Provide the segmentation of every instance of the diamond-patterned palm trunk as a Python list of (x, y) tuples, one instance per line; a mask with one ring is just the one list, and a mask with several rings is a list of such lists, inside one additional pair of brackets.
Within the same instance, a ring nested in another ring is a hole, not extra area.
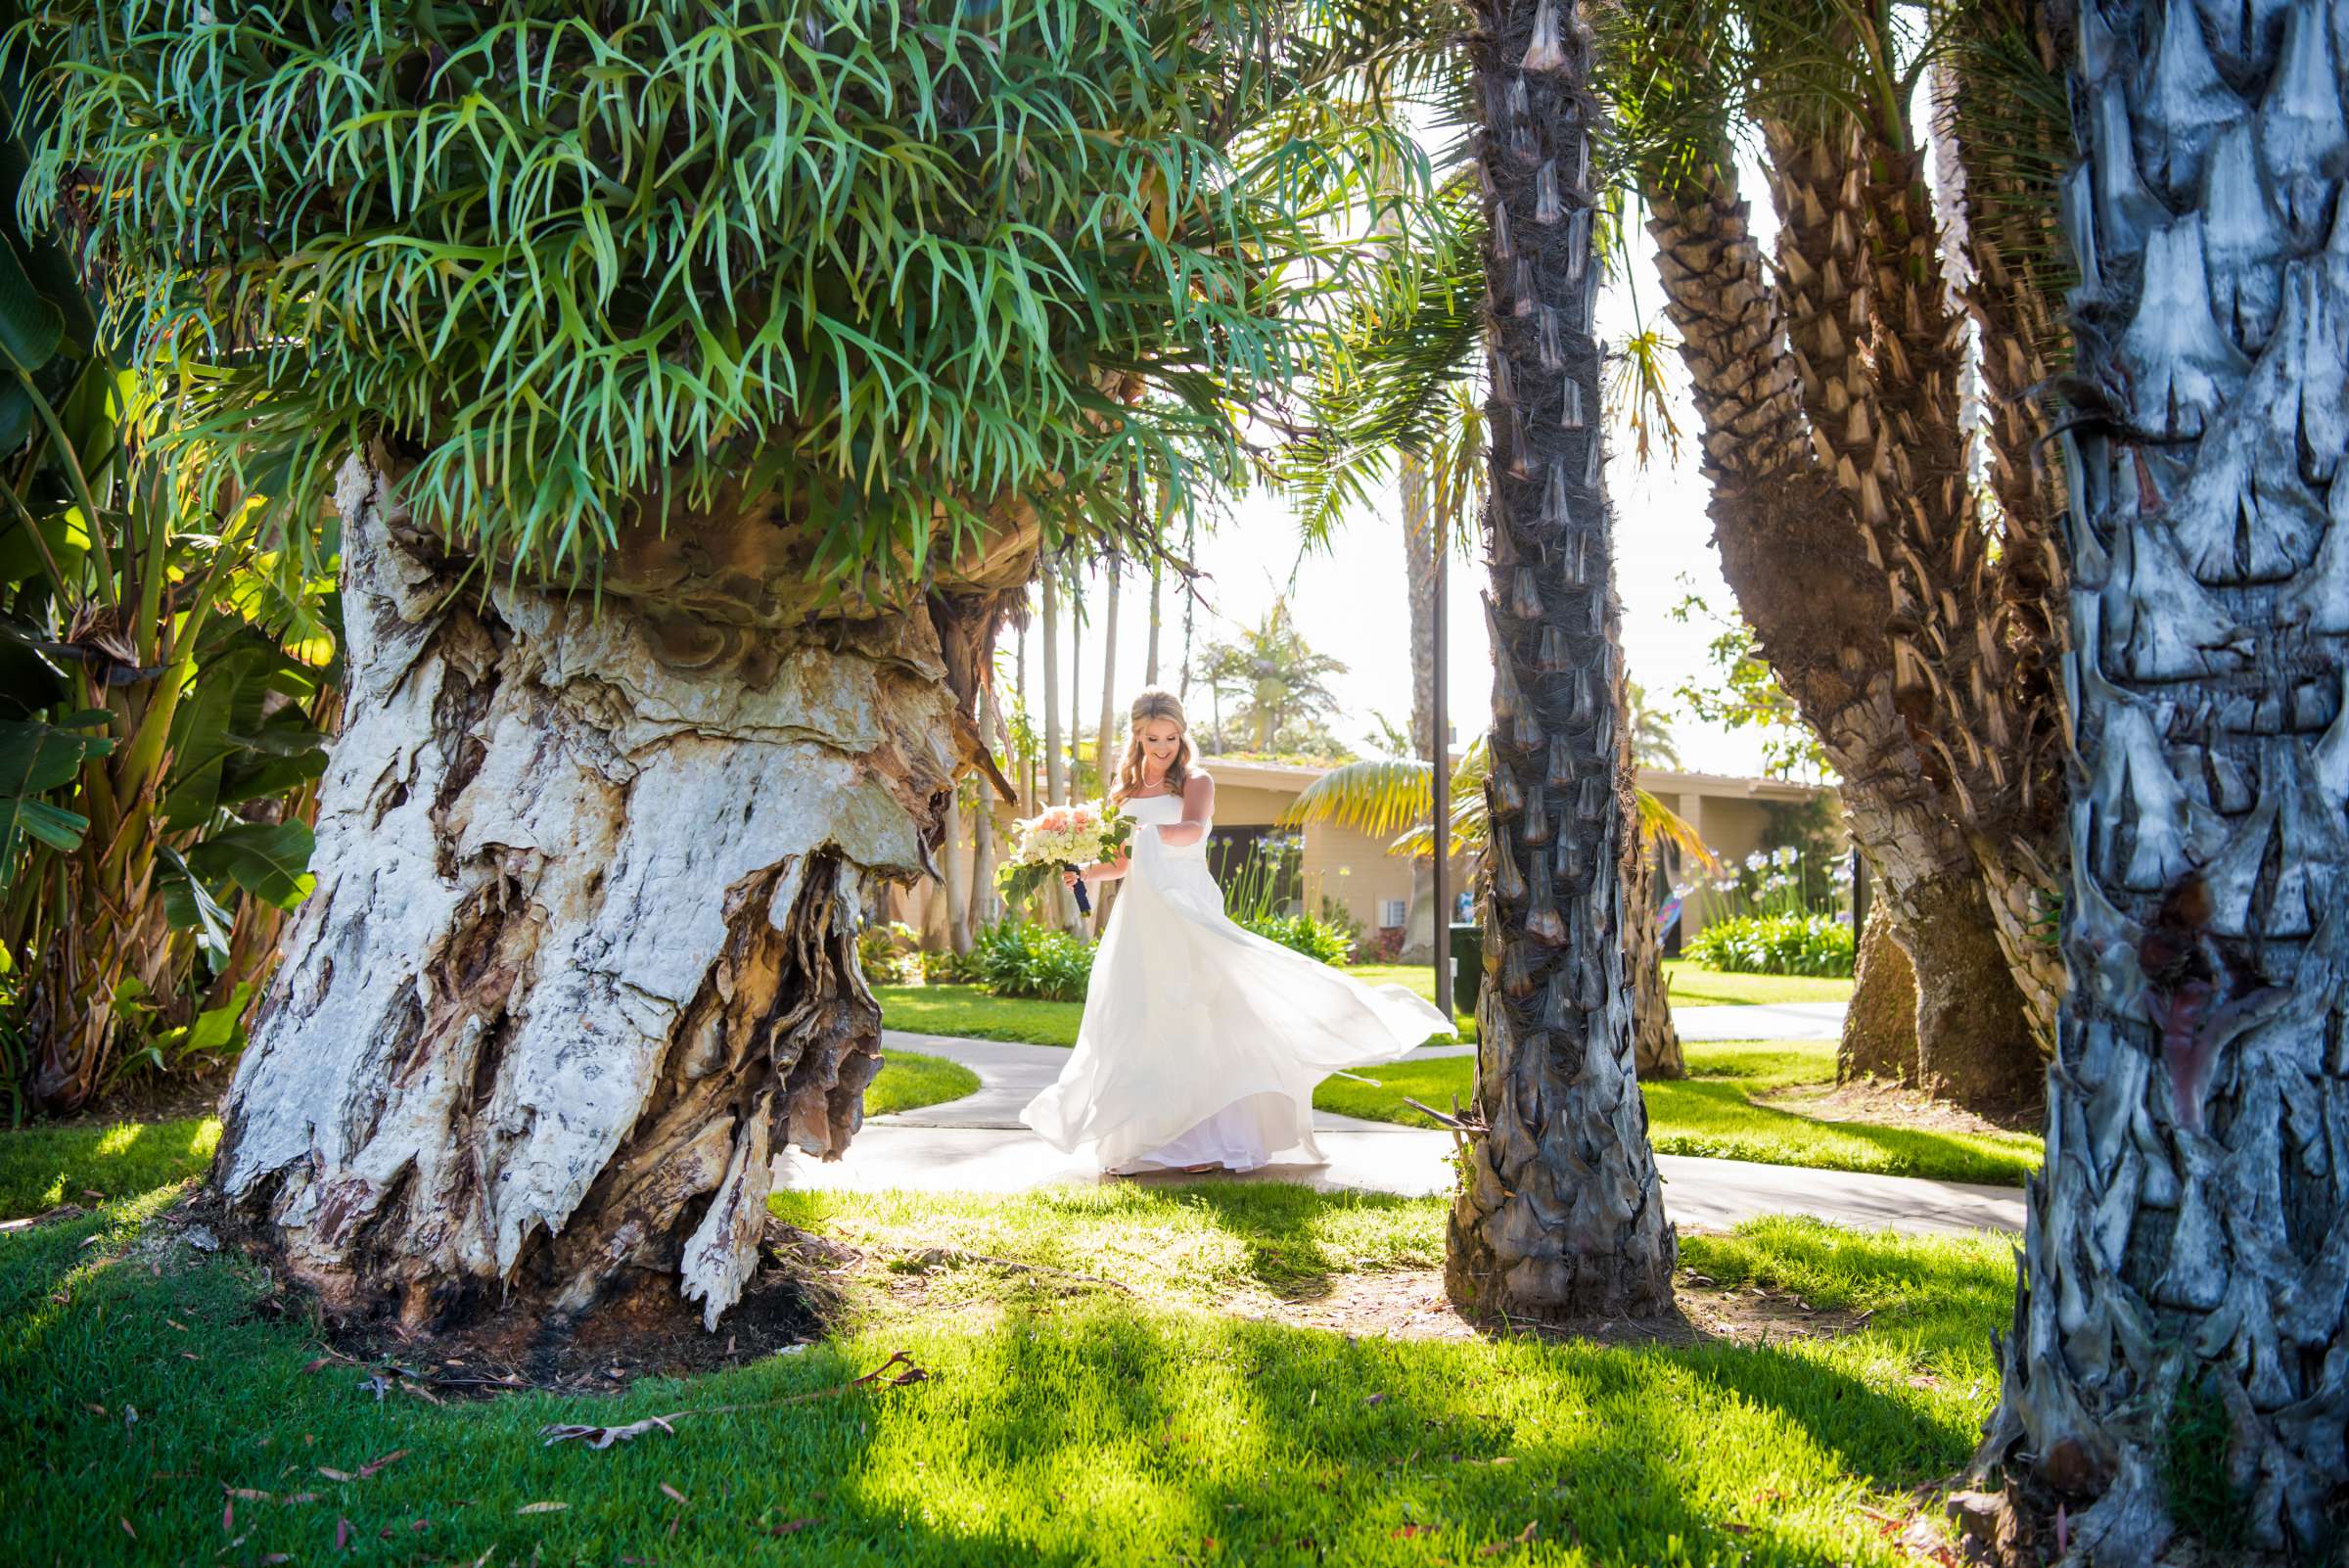
[[(2206, 11), (2175, 1), (2082, 7), (2072, 96), (2084, 161), (2066, 188), (2066, 218), (2080, 269), (2069, 459), (2072, 646), (2065, 672), (2077, 736), (2065, 948), (2072, 975), (2051, 1080), (2046, 1176), (2031, 1189), (2023, 1289), (2004, 1355), (2004, 1399), (1982, 1456), (2046, 1512), (2066, 1501), (2074, 1554), (2101, 1565), (2157, 1561), (2176, 1531), (2201, 1536), (2229, 1561), (2262, 1548), (2314, 1556), (2348, 1494), (2349, 1030), (2341, 985), (2348, 972), (2349, 604), (2349, 209), (2339, 201), (2349, 151), (2339, 36), (2318, 0), (2254, 0)], [(2175, 1503), (2182, 1461), (2219, 1471), (2191, 1510)]]
[(1469, 1310), (1556, 1321), (1668, 1313), (1678, 1241), (1665, 1217), (1635, 1071), (1633, 995), (1623, 946), (1625, 816), (1618, 789), (1617, 662), (1607, 629), (1611, 568), (1602, 482), (1598, 346), (1593, 338), (1592, 158), (1597, 110), (1589, 90), (1590, 38), (1572, 5), (1498, 2), (1479, 5), (1471, 54), (1484, 115), (1479, 155), (1488, 197), (1488, 334), (1493, 469), (1487, 522), (1495, 664), (1490, 852), (1480, 875), (1488, 979), (1480, 992), (1476, 1108), (1486, 1129), (1473, 1136), (1448, 1232), (1448, 1289)]
[[(1917, 279), (1913, 235), (1869, 264), (1873, 226), (1921, 222), (1907, 201), (1870, 202), (1865, 138), (1848, 122), (1835, 131), (1773, 127), (1781, 283), (1766, 277), (1726, 140), (1686, 165), (1667, 161), (1642, 170), (1666, 299), (1691, 374), (1723, 569), (1767, 659), (1841, 773), (1852, 833), (1868, 859), (1916, 977), (1917, 1076), (1937, 1091), (1975, 1106), (2008, 1105), (2036, 1091), (2039, 1061), (2009, 944), (1985, 894), (1985, 869), (1966, 833), (1947, 756), (1925, 740), (1952, 688), (1938, 673), (1959, 643), (1936, 628), (1951, 613), (1963, 620), (1982, 591), (1980, 538), (1958, 505), (1955, 380), (1939, 346), (1951, 331), (1938, 295)], [(1922, 330), (1896, 332), (1883, 319), (1888, 300)]]

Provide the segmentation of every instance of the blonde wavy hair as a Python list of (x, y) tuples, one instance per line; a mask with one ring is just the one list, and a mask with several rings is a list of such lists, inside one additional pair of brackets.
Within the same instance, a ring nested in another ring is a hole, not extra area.
[(1195, 757), (1179, 698), (1162, 687), (1148, 687), (1139, 693), (1129, 707), (1129, 739), (1118, 771), (1112, 802), (1123, 802), (1141, 786), (1143, 764), (1142, 728), (1156, 719), (1171, 719), (1182, 729), (1174, 757), (1169, 764), (1163, 781), (1171, 795), (1181, 796)]

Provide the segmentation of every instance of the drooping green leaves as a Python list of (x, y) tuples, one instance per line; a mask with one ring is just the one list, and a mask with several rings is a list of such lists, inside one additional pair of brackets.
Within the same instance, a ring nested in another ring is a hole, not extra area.
[(199, 877), (225, 877), (247, 892), (284, 909), (294, 907), (315, 888), (315, 878), (306, 868), (314, 849), (314, 837), (308, 825), (297, 821), (272, 824), (243, 823), (212, 835), (187, 853), (186, 863)]
[(414, 508), (464, 546), (539, 571), (589, 573), (633, 523), (682, 528), (698, 509), (738, 509), (771, 490), (824, 584), (917, 574), (979, 543), (1014, 499), (1038, 509), (1051, 532), (1128, 530), (1126, 474), (1238, 476), (1238, 419), (1310, 368), (1328, 300), (1365, 250), (1348, 235), (1370, 169), (1401, 151), (1305, 107), (1339, 77), (1375, 78), (1445, 40), (1440, 7), (1335, 0), (1011, 0), (978, 17), (953, 0), (875, 8), (856, 0), (667, 0), (617, 10), (541, 0), (499, 6), (196, 8), (176, 0), (48, 6), (18, 37), (54, 68), (37, 76), (50, 116), (26, 188), (36, 209), (75, 200), (123, 284), (120, 319), (184, 375), (189, 438), (223, 451), (294, 517), (310, 520), (346, 453), (380, 436), (417, 456), (405, 483)]

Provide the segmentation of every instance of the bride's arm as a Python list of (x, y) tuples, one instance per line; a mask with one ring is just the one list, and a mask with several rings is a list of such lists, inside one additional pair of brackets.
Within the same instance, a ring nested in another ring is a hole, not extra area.
[(1214, 785), (1212, 778), (1202, 772), (1187, 779), (1183, 795), (1183, 814), (1180, 821), (1159, 828), (1161, 842), (1171, 847), (1183, 847), (1198, 843), (1207, 832), (1213, 816)]

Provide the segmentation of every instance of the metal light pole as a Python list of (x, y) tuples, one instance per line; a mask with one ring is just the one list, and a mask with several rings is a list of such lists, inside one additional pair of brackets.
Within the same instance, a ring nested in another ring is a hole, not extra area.
[(1448, 882), (1450, 831), (1449, 794), (1451, 779), (1449, 749), (1448, 697), (1447, 530), (1441, 519), (1431, 532), (1435, 554), (1433, 569), (1434, 585), (1430, 655), (1433, 667), (1434, 793), (1433, 817), (1434, 980), (1437, 1005), (1448, 1019), (1453, 1016), (1451, 945), (1451, 903)]

